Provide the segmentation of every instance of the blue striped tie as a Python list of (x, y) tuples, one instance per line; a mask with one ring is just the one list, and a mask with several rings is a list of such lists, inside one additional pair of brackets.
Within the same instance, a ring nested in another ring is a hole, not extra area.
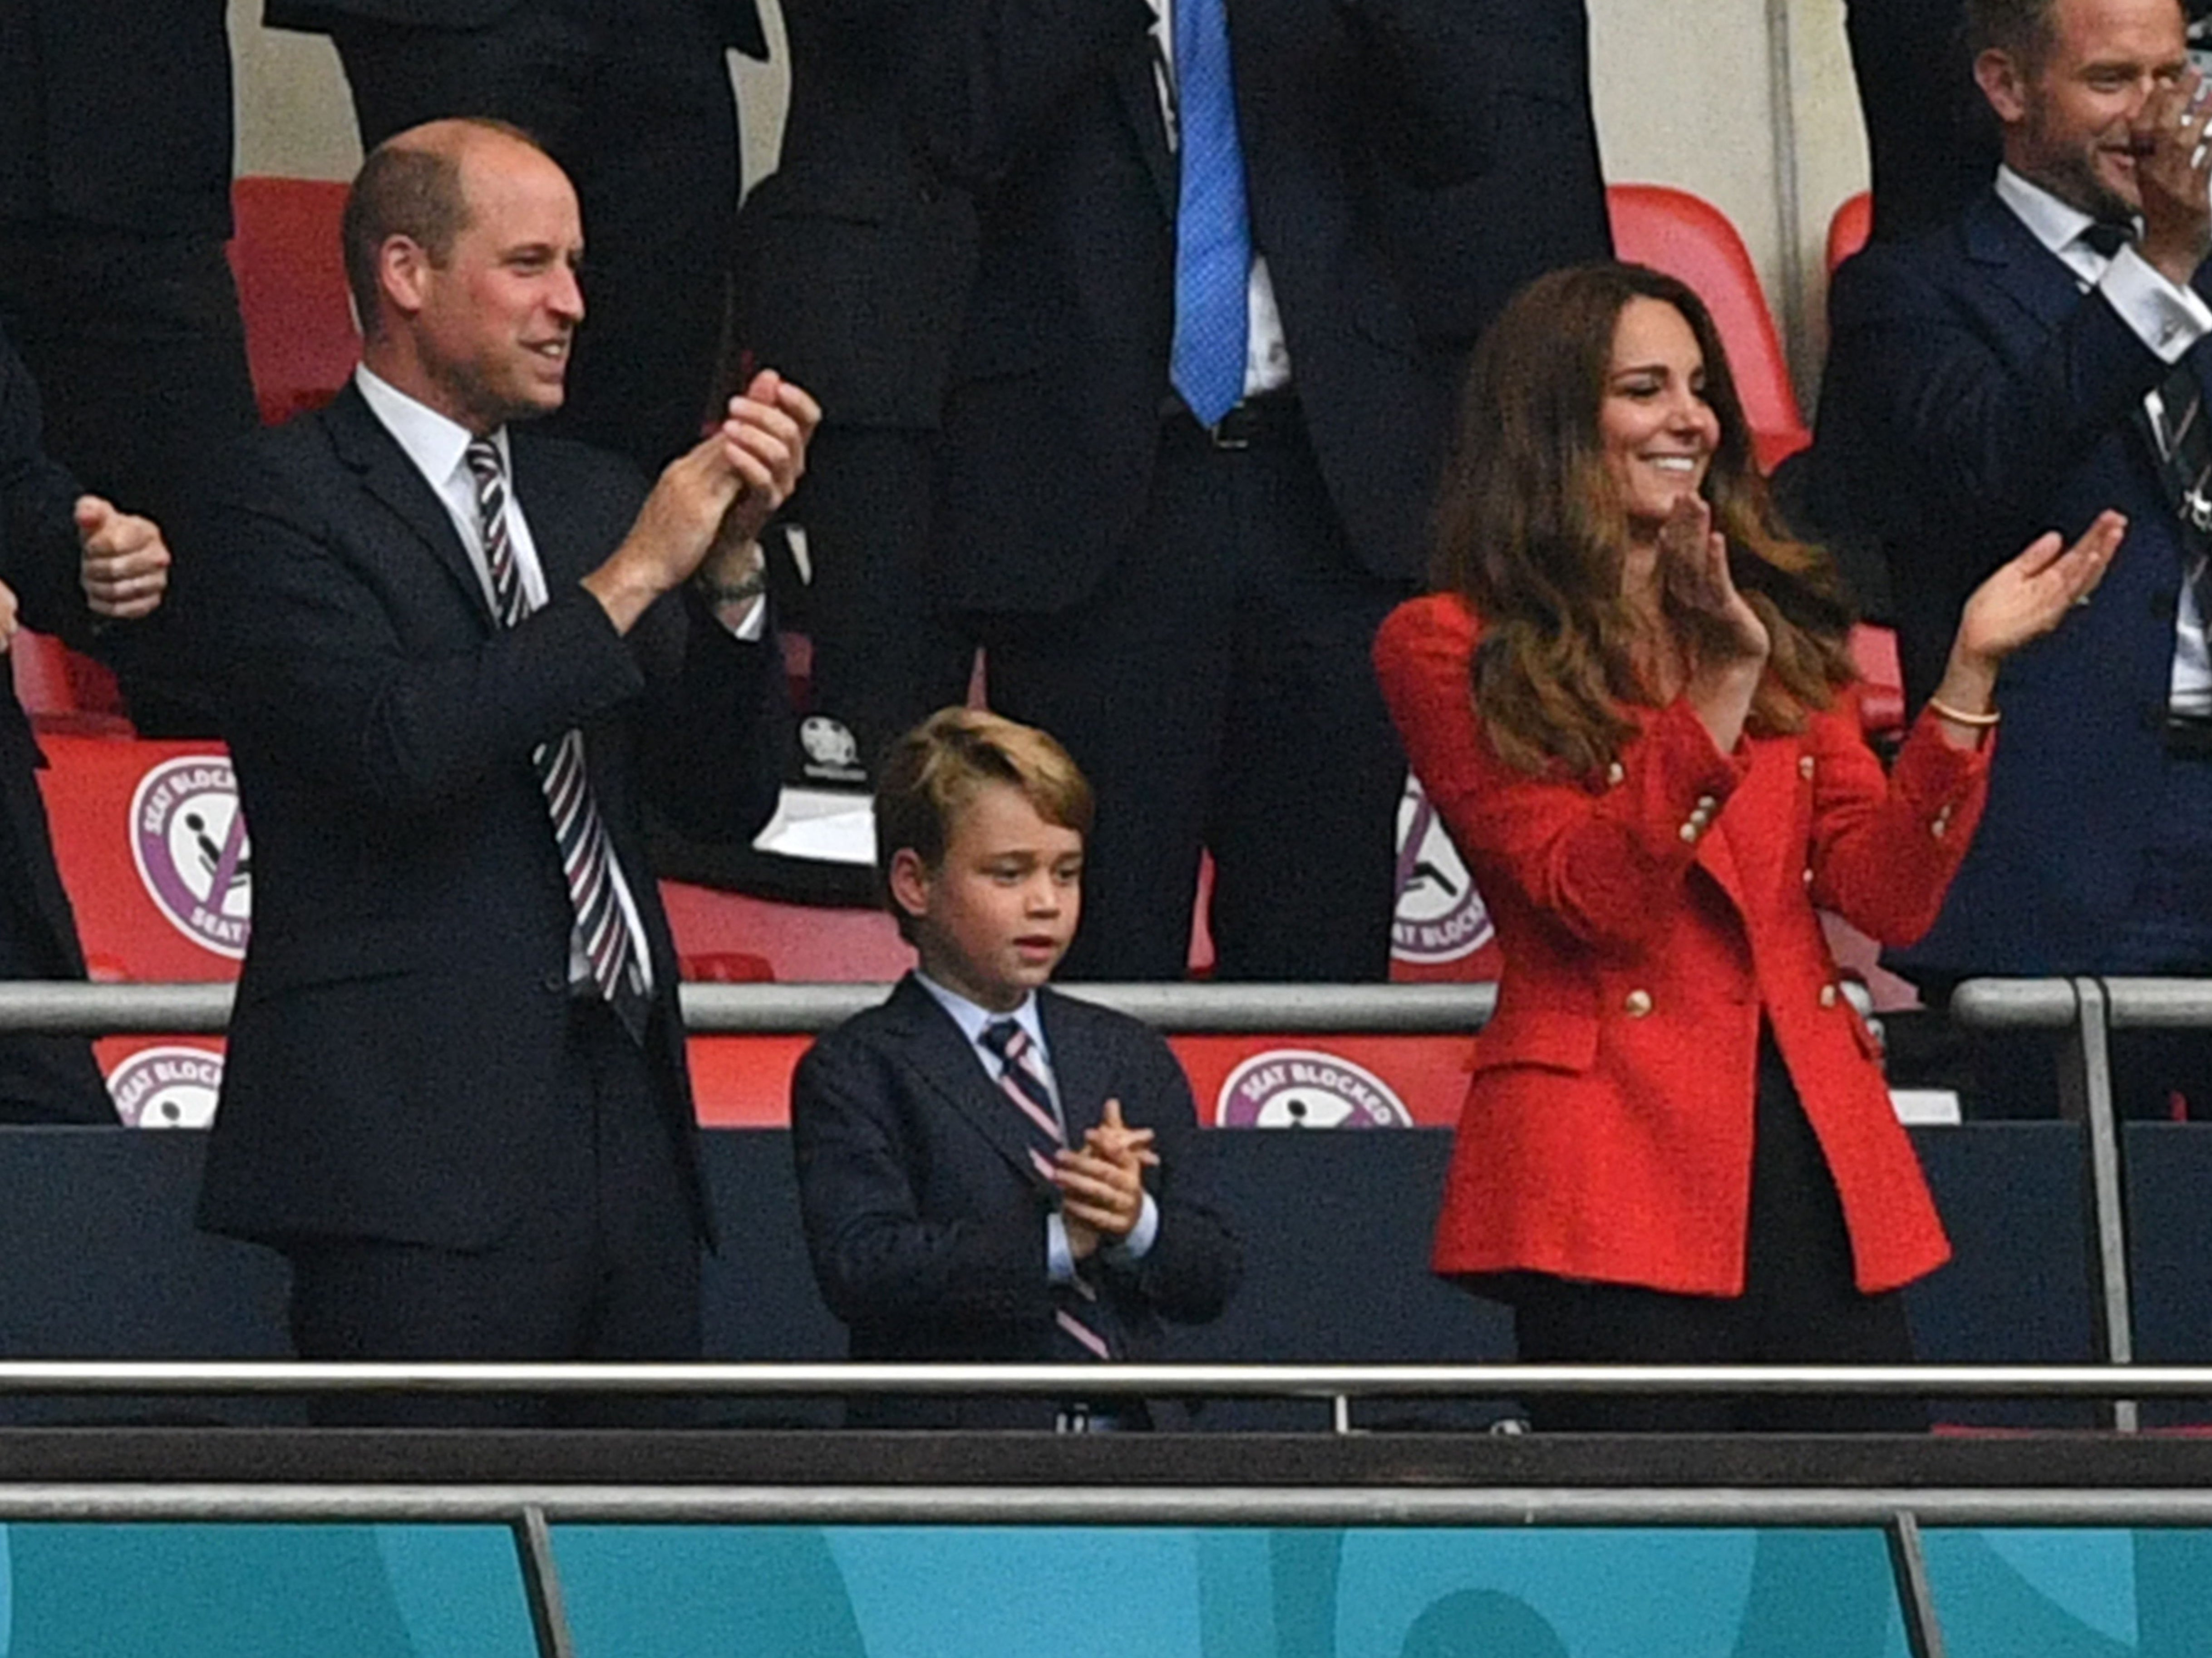
[(1170, 371), (1172, 386), (1202, 424), (1214, 426), (1243, 397), (1249, 337), (1249, 288), (1253, 255), (1224, 0), (1174, 0), (1175, 52), (1180, 136), (1180, 201), (1176, 222), (1176, 327)]

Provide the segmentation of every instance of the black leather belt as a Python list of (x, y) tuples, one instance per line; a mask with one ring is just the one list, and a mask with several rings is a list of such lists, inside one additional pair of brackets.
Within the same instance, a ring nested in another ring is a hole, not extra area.
[(1232, 406), (1214, 426), (1203, 426), (1178, 398), (1170, 396), (1163, 408), (1163, 436), (1179, 446), (1233, 452), (1302, 439), (1304, 430), (1303, 415), (1296, 393), (1287, 389), (1257, 395)]
[(2164, 719), (2163, 730), (2165, 750), (2169, 757), (2193, 761), (2212, 760), (2212, 716), (2168, 712)]

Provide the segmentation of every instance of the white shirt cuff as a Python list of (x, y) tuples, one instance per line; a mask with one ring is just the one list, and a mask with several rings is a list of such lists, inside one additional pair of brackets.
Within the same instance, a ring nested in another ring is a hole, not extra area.
[(1076, 1276), (1075, 1263), (1067, 1236), (1064, 1218), (1059, 1212), (1052, 1212), (1045, 1217), (1048, 1282), (1054, 1284), (1072, 1283)]
[(2212, 309), (2192, 288), (2175, 285), (2147, 262), (2132, 246), (2117, 252), (2099, 285), (2100, 290), (2142, 343), (2167, 364), (2176, 363), (2198, 340), (2212, 331)]
[(1159, 1225), (1158, 1212), (1152, 1194), (1146, 1192), (1143, 1194), (1139, 1217), (1126, 1238), (1105, 1247), (1103, 1252), (1109, 1260), (1121, 1263), (1142, 1260), (1150, 1251), (1155, 1243)]
[(719, 623), (733, 638), (744, 642), (758, 642), (763, 636), (767, 601), (764, 594), (752, 598), (738, 619), (732, 622), (726, 608), (718, 608), (714, 613)]
[[(1115, 1262), (1125, 1264), (1144, 1259), (1155, 1244), (1159, 1226), (1159, 1213), (1152, 1194), (1148, 1192), (1143, 1193), (1139, 1215), (1127, 1238), (1104, 1247), (1100, 1253)], [(1076, 1278), (1076, 1264), (1068, 1242), (1064, 1215), (1054, 1211), (1045, 1217), (1048, 1282), (1055, 1284), (1071, 1283)]]

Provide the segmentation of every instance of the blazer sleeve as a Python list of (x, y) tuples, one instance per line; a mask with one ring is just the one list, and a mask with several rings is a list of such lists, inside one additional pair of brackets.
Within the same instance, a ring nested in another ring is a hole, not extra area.
[(647, 689), (637, 721), (641, 771), (647, 793), (684, 833), (701, 841), (726, 843), (750, 837), (768, 821), (778, 802), (788, 715), (787, 689), (771, 616), (758, 641), (739, 641), (715, 620), (688, 585), (655, 603), (662, 631), (676, 643), (672, 658), (657, 659), (640, 648), (632, 653), (644, 665)]
[(1924, 710), (1913, 725), (1887, 776), (1861, 737), (1856, 691), (1811, 720), (1804, 742), (1813, 761), (1814, 793), (1811, 856), (1813, 902), (1838, 914), (1881, 944), (1900, 946), (1915, 942), (1933, 926), (1949, 884), (1966, 851), (1985, 803), (1994, 732), (1974, 750), (1956, 750), (1945, 740), (1936, 716)]
[(599, 604), (581, 586), (555, 592), (548, 604), (512, 628), (490, 630), (472, 648), (425, 650), (404, 635), (404, 598), (383, 587), (405, 577), (340, 555), (343, 533), (331, 517), (361, 501), (319, 501), (263, 446), (253, 447), (214, 515), (191, 623), (194, 661), (224, 713), (227, 734), (263, 743), (325, 789), (380, 811), (404, 816), (440, 811), (497, 785), (538, 745), (614, 708), (644, 688), (645, 671)]
[(70, 472), (43, 453), (41, 408), (35, 382), (5, 337), (0, 336), (0, 577), (17, 596), (22, 622), (39, 631), (56, 635), (79, 648), (91, 647), (94, 621), (80, 586), (81, 554), (72, 512), (80, 489)]
[(1013, 1199), (998, 1212), (935, 1221), (924, 1217), (914, 1181), (917, 1150), (908, 1144), (897, 1112), (889, 1062), (862, 1042), (837, 1040), (834, 1033), (807, 1052), (794, 1075), (792, 1098), (793, 1141), (805, 1235), (817, 1284), (830, 1311), (850, 1328), (918, 1327), (929, 1332), (1038, 1327), (1049, 1324), (1053, 1308), (1045, 1257), (1044, 1208), (1010, 1181)]
[[(1972, 502), (1982, 519), (2009, 524), (2020, 542), (2055, 525), (2044, 520), (2052, 480), (2068, 475), (2122, 423), (2168, 371), (2106, 301), (2094, 292), (2083, 298), (2029, 356), (2016, 361), (2000, 353), (1986, 330), (1948, 293), (1929, 264), (1925, 245), (1872, 248), (1839, 270), (1831, 297), (1831, 374), (1836, 377), (1834, 408), (1857, 442), (1873, 445), (1887, 460), (1879, 475), (1854, 481), (1861, 489), (1907, 477), (1923, 494)], [(1972, 545), (1915, 545), (1913, 556), (1950, 562), (1960, 581), (1978, 580), (2001, 562), (2004, 537)]]
[(1132, 1078), (1121, 1097), (1125, 1118), (1132, 1126), (1152, 1128), (1160, 1163), (1146, 1181), (1160, 1214), (1154, 1245), (1140, 1260), (1127, 1260), (1109, 1248), (1099, 1257), (1109, 1278), (1145, 1302), (1163, 1318), (1185, 1323), (1208, 1322), (1219, 1315), (1243, 1277), (1242, 1241), (1218, 1202), (1203, 1159), (1193, 1156), (1198, 1130), (1194, 1104), (1187, 1077), (1166, 1043), (1147, 1029), (1141, 1033)]
[(1698, 839), (1685, 829), (1716, 815), (1748, 769), (1746, 759), (1721, 754), (1694, 714), (1680, 701), (1652, 713), (1621, 754), (1609, 779), (1591, 783), (1553, 774), (1530, 775), (1504, 763), (1483, 731), (1470, 688), (1476, 623), (1458, 598), (1437, 594), (1402, 605), (1382, 623), (1373, 652), (1384, 695), (1415, 773), (1486, 893), (1509, 886), (1527, 903), (1595, 949), (1631, 952), (1666, 932), (1676, 919)]

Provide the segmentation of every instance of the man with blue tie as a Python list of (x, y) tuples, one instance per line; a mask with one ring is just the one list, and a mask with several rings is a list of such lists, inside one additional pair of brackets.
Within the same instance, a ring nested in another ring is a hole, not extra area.
[(1447, 414), (1382, 244), (1372, 205), (1386, 173), (1440, 187), (1478, 174), (1488, 141), (1482, 8), (1449, 0), (1086, 0), (1071, 5), (956, 0), (918, 73), (921, 135), (935, 161), (977, 194), (981, 259), (944, 413), (935, 573), (985, 647), (993, 707), (1059, 735), (1099, 790), (1099, 815), (1086, 868), (1091, 917), (1066, 969), (1080, 978), (1170, 979), (1183, 972), (1201, 848), (1215, 859), (1211, 925), (1220, 978), (1376, 980), (1388, 970), (1395, 817), (1404, 765), (1366, 663), (1372, 631), (1422, 568), (1425, 512)]
[[(2008, 662), (1997, 696), (2003, 720), (1985, 817), (1936, 926), (1903, 963), (1935, 990), (1972, 974), (2202, 974), (2212, 970), (2212, 662), (2206, 647), (2212, 461), (2203, 405), (2212, 325), (2205, 258), (2212, 246), (2211, 115), (2188, 57), (2179, 0), (1972, 0), (1967, 14), (1977, 78), (2002, 127), (2004, 161), (1991, 186), (1953, 223), (1917, 241), (1875, 246), (1840, 270), (1831, 297), (1832, 343), (1820, 427), (1823, 465), (1838, 467), (1843, 497), (1885, 547), (1895, 592), (1907, 691), (1917, 702), (1936, 680), (1963, 596), (2016, 544), (2047, 529), (2074, 536), (2107, 507), (2126, 514), (2130, 532), (2092, 606), (2076, 622)], [(2212, 1083), (2202, 1045), (2137, 1072), (2154, 1108), (2171, 1088), (2203, 1100)]]

